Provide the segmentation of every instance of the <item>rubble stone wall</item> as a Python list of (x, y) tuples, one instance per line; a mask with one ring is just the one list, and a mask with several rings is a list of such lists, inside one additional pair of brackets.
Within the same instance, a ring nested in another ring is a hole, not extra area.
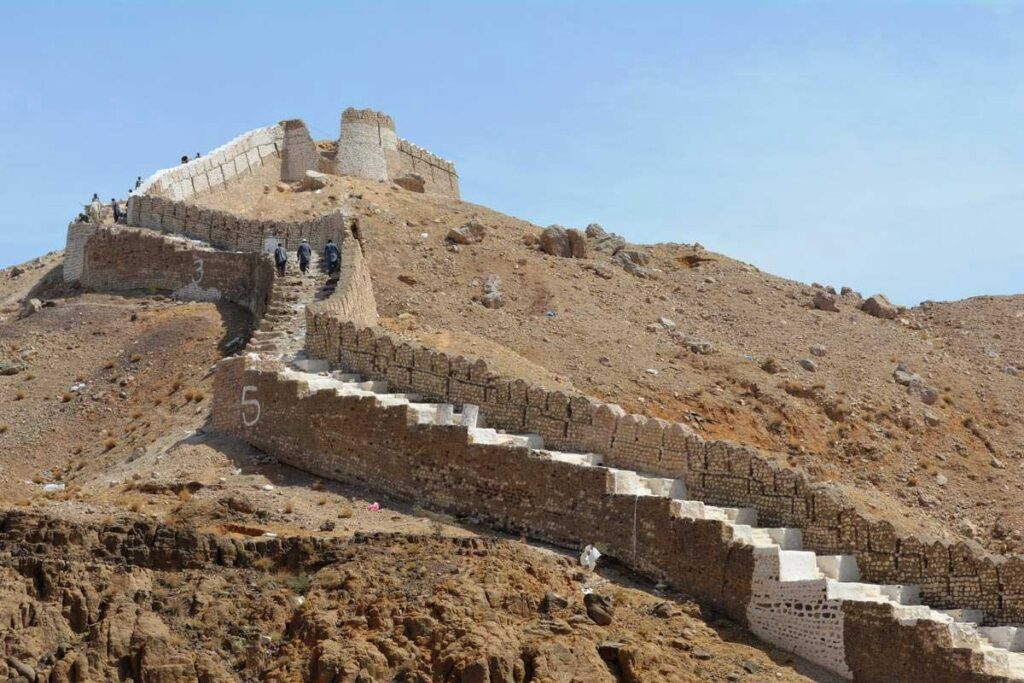
[(321, 251), (329, 238), (339, 242), (343, 236), (344, 216), (339, 211), (305, 222), (265, 221), (237, 217), (230, 213), (208, 209), (184, 202), (165, 198), (134, 195), (128, 202), (128, 225), (179, 234), (209, 243), (217, 248), (241, 251), (261, 251), (269, 238), (275, 238), (291, 250), (296, 249), (302, 238), (308, 239), (312, 248)]
[(133, 229), (107, 228), (98, 230), (88, 238), (85, 245), (81, 281), (82, 287), (102, 291), (138, 291), (159, 290), (185, 300), (214, 301), (227, 300), (245, 307), (258, 319), (264, 315), (274, 282), (274, 269), (270, 256), (257, 253), (235, 253), (214, 250), (185, 240)]
[(180, 200), (215, 189), (237, 177), (246, 175), (263, 166), (266, 159), (280, 156), (284, 138), (284, 129), (280, 124), (247, 132), (201, 157), (177, 166), (159, 171), (146, 180), (135, 192), (133, 196), (142, 195)]

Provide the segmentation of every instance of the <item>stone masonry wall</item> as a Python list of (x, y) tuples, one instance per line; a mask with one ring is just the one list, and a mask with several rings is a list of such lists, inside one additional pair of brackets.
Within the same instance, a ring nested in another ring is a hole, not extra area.
[(63, 270), (63, 281), (70, 283), (79, 282), (84, 265), (84, 251), (86, 242), (100, 227), (94, 223), (87, 223), (71, 222), (68, 227), (66, 240)]
[(362, 326), (377, 326), (378, 314), (369, 270), (366, 263), (361, 242), (346, 229), (339, 243), (341, 250), (341, 260), (339, 276), (334, 295), (324, 300), (308, 305), (305, 310), (306, 324), (306, 350), (312, 357), (321, 358), (326, 356), (333, 333), (329, 320), (349, 320)]
[(284, 138), (284, 129), (279, 124), (246, 132), (200, 158), (177, 166), (159, 171), (145, 181), (133, 194), (182, 200), (218, 187), (238, 176), (243, 176), (263, 166), (265, 159), (280, 156)]
[(407, 173), (417, 172), (426, 180), (425, 187), (428, 192), (459, 198), (460, 194), (459, 180), (454, 164), (406, 140), (399, 138), (396, 153), (387, 155), (389, 177), (395, 178)]
[(525, 382), (497, 377), (484, 361), (449, 355), (403, 341), (386, 330), (357, 325), (325, 312), (311, 320), (307, 342), (310, 355), (329, 360), (334, 366), (390, 382), (394, 390), (414, 392), (438, 401), (477, 405), (488, 426), (514, 433), (538, 433), (552, 449), (599, 453), (609, 466), (683, 479), (691, 497), (713, 504), (756, 508), (762, 525), (801, 527), (805, 548), (824, 554), (855, 554), (864, 580), (881, 584), (919, 583), (923, 601), (936, 608), (974, 608), (984, 610), (989, 623), (1024, 622), (1024, 558), (990, 556), (976, 546), (897, 534), (891, 523), (859, 513), (828, 485), (815, 485), (802, 473), (774, 463), (753, 448), (718, 440), (707, 441), (682, 424), (625, 413), (621, 408), (562, 391), (548, 391)]
[[(540, 457), (523, 447), (470, 444), (466, 427), (418, 424), (406, 405), (384, 407), (371, 397), (343, 396), (331, 391), (310, 392), (304, 382), (286, 378), (279, 363), (246, 357), (223, 360), (216, 370), (213, 406), (214, 428), (253, 444), (289, 464), (323, 477), (352, 482), (451, 513), (475, 516), (498, 528), (572, 547), (593, 541), (630, 568), (685, 590), (745, 624), (754, 570), (753, 546), (733, 542), (731, 529), (722, 522), (681, 517), (674, 502), (666, 498), (616, 494), (613, 474), (605, 468), (581, 467)], [(848, 673), (859, 681), (927, 680), (937, 683), (994, 683), (999, 679), (976, 673), (980, 663), (953, 650), (950, 635), (925, 622), (901, 623), (887, 606), (844, 604), (844, 619), (852, 621), (851, 635), (843, 638)]]
[(178, 299), (212, 301), (227, 300), (245, 307), (258, 319), (265, 314), (274, 279), (274, 270), (271, 258), (265, 254), (216, 251), (187, 241), (145, 231), (117, 228), (98, 229), (85, 243), (81, 284), (86, 288), (104, 291), (144, 291), (152, 289), (169, 292)]
[(266, 238), (273, 237), (284, 244), (288, 250), (295, 250), (302, 238), (308, 239), (313, 250), (322, 250), (328, 238), (340, 242), (343, 234), (344, 217), (339, 211), (304, 222), (264, 221), (236, 217), (232, 214), (164, 198), (135, 195), (128, 202), (128, 225), (171, 232), (207, 242), (218, 248), (242, 251), (262, 251)]
[(284, 182), (293, 182), (303, 180), (307, 171), (311, 170), (316, 171), (319, 167), (319, 154), (305, 123), (299, 119), (286, 120), (280, 124), (284, 131), (284, 135), (281, 153), (281, 170), (280, 179)]

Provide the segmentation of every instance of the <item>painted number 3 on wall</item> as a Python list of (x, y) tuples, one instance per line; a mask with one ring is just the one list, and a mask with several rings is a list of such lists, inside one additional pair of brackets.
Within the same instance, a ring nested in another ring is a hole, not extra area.
[(257, 386), (248, 385), (243, 387), (241, 398), (241, 415), (243, 423), (247, 426), (253, 426), (259, 421), (261, 414), (261, 406), (258, 400), (248, 397), (250, 393), (257, 392)]
[(194, 261), (194, 265), (195, 273), (192, 278), (192, 283), (196, 285), (200, 284), (203, 278), (204, 274), (204, 261), (200, 258), (195, 258)]

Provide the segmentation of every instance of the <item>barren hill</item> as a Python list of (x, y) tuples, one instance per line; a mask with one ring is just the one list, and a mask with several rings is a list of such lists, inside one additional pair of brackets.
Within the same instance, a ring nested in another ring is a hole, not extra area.
[[(895, 320), (875, 318), (858, 308), (864, 299), (854, 291), (835, 297), (837, 311), (818, 310), (812, 302), (825, 288), (782, 279), (692, 243), (629, 247), (651, 256), (643, 278), (629, 273), (593, 238), (587, 258), (564, 258), (544, 253), (536, 243), (542, 228), (474, 204), (349, 177), (330, 177), (328, 186), (316, 192), (282, 191), (276, 187), (277, 168), (271, 164), (227, 191), (201, 196), (196, 203), (262, 219), (296, 219), (343, 207), (357, 214), (370, 250), (375, 291), (385, 326), (439, 347), (494, 361), (510, 374), (554, 386), (572, 387), (639, 413), (685, 422), (707, 435), (755, 445), (774, 452), (777, 459), (803, 468), (816, 479), (834, 481), (853, 497), (904, 528), (923, 527), (940, 536), (964, 535), (999, 553), (1023, 551), (1024, 427), (1016, 417), (1024, 413), (1024, 296), (976, 298), (959, 302), (929, 302), (900, 312)], [(484, 282), (493, 273), (500, 278), (507, 305), (493, 309), (480, 305)], [(473, 221), (483, 226), (483, 241), (452, 246), (447, 233)], [(897, 380), (896, 368), (905, 366), (933, 396)]]

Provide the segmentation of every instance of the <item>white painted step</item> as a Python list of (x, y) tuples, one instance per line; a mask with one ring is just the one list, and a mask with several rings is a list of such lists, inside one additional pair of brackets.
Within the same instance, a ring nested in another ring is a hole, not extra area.
[(589, 467), (600, 466), (603, 461), (602, 456), (590, 453), (571, 453), (555, 451), (543, 450), (542, 453), (551, 459), (556, 461), (563, 462), (579, 466)]
[(819, 555), (817, 558), (817, 564), (820, 571), (827, 577), (836, 581), (847, 582), (856, 582), (860, 580), (860, 573), (856, 562), (856, 558), (852, 555)]
[(817, 565), (817, 556), (811, 551), (795, 551), (779, 550), (779, 582), (796, 581), (804, 581), (822, 578)]
[(532, 448), (541, 438), (537, 435), (515, 435), (498, 433), (496, 430), (485, 428), (468, 428), (470, 443), (492, 445), (501, 445), (511, 447)]
[(1012, 652), (1020, 652), (1024, 651), (1024, 627), (1018, 626), (999, 626), (995, 627), (978, 627), (979, 634), (990, 642), (996, 647), (1005, 649)]

